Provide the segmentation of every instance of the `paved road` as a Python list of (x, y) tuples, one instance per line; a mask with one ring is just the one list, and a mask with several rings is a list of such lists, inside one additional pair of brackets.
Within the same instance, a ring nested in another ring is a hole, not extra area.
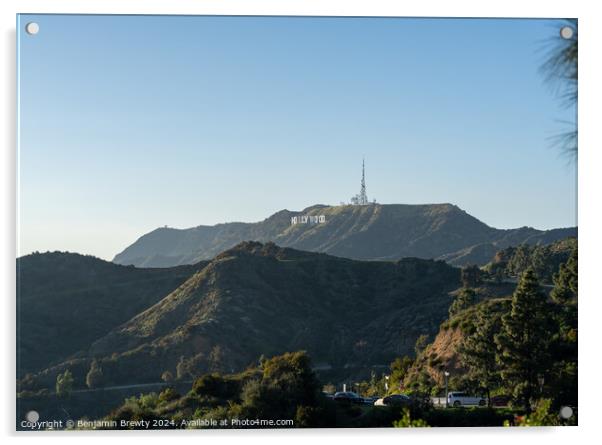
[(175, 384), (186, 384), (194, 382), (191, 379), (190, 381), (166, 382), (147, 383), (139, 384), (121, 385), (96, 388), (91, 389), (87, 389), (73, 390), (72, 393), (83, 393), (103, 391), (118, 390), (138, 388), (157, 387), (171, 386)]

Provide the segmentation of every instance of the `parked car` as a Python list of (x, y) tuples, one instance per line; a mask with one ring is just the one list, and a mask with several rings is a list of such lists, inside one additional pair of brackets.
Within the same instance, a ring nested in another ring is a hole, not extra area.
[(411, 398), (406, 395), (402, 394), (396, 394), (377, 399), (374, 403), (375, 406), (405, 406), (411, 404)]
[(339, 392), (335, 393), (333, 398), (336, 402), (362, 404), (364, 399), (354, 392), (346, 391), (348, 392)]
[(363, 403), (369, 405), (373, 405), (378, 399), (378, 397), (364, 397), (363, 399)]
[(332, 399), (334, 398), (334, 394), (333, 393), (325, 392), (324, 391), (322, 392), (324, 396), (328, 399)]
[(480, 406), (484, 406), (488, 403), (485, 397), (472, 396), (464, 392), (449, 392), (448, 395), (448, 405), (453, 407), (468, 406), (473, 406), (477, 405)]

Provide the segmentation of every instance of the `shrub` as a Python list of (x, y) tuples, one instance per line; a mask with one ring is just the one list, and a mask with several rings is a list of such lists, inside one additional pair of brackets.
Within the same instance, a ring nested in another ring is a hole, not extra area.
[(201, 395), (210, 396), (222, 399), (229, 399), (236, 398), (238, 393), (240, 390), (240, 386), (239, 382), (231, 378), (224, 377), (217, 373), (213, 373), (209, 374), (206, 374), (196, 379), (193, 384), (192, 391), (194, 394)]
[(73, 388), (74, 380), (71, 372), (67, 369), (63, 374), (58, 374), (56, 381), (56, 392), (57, 396), (61, 397), (68, 396), (71, 392)]
[(411, 419), (410, 411), (408, 408), (404, 408), (403, 412), (403, 416), (400, 420), (393, 422), (393, 426), (397, 428), (420, 427), (429, 427), (428, 423), (422, 419)]
[(102, 384), (103, 376), (102, 368), (100, 366), (97, 360), (93, 360), (89, 371), (86, 376), (86, 384), (88, 388), (97, 388)]

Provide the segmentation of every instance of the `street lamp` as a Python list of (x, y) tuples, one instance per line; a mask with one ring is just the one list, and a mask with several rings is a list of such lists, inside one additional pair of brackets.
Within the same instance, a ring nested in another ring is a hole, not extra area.
[(444, 370), (445, 382), (445, 405), (447, 409), (448, 407), (448, 378), (450, 374), (447, 370), (445, 372)]
[(385, 375), (385, 391), (388, 392), (389, 388), (389, 377), (390, 377), (389, 375)]

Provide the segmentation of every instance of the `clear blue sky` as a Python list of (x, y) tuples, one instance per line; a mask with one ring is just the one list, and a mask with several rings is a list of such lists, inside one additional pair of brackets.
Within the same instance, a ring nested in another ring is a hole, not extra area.
[[(297, 18), (21, 15), (18, 32), (20, 65), (20, 255), (36, 250), (69, 250), (109, 259), (144, 233), (164, 225), (181, 228), (232, 221), (258, 221), (281, 209), (299, 210), (316, 203), (336, 205), (358, 192), (362, 157), (366, 158), (368, 195), (381, 203), (453, 203), (490, 225), (503, 229), (527, 225), (542, 229), (576, 225), (576, 170), (549, 139), (566, 130), (575, 110), (563, 108), (538, 70), (545, 58), (546, 41), (557, 36), (560, 23), (552, 20), (509, 20)], [(31, 37), (22, 30), (29, 21), (39, 22), (40, 32)]]

